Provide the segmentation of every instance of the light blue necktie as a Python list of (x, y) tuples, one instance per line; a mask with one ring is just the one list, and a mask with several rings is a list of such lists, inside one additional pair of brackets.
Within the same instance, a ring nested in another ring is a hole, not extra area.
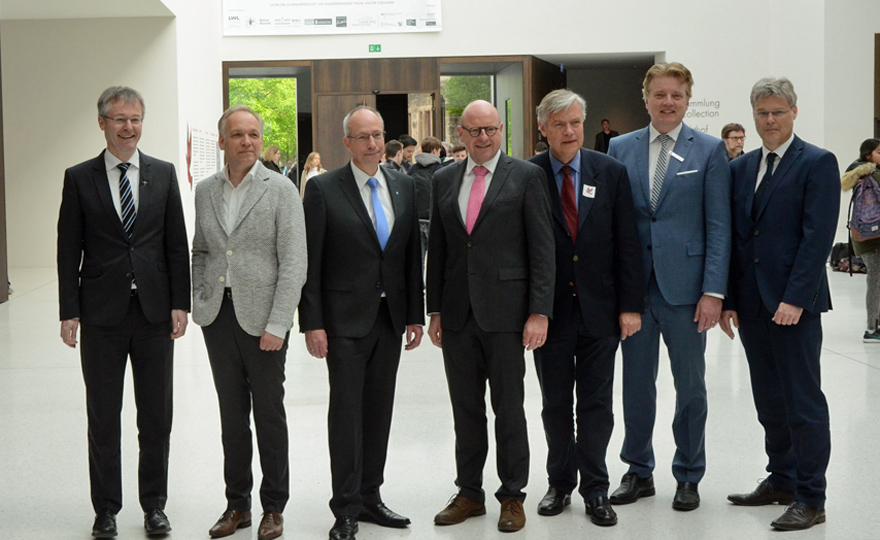
[(370, 177), (367, 182), (371, 189), (372, 204), (376, 223), (376, 232), (381, 248), (384, 250), (389, 237), (389, 232), (387, 220), (378, 193), (378, 180), (374, 177)]

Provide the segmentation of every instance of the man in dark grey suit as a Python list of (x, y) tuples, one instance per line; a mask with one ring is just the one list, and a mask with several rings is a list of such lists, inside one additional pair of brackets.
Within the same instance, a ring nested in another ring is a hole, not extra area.
[(107, 142), (107, 149), (98, 157), (66, 170), (58, 227), (58, 268), (61, 336), (65, 344), (75, 348), (77, 330), (81, 324), (81, 357), (88, 412), (91, 495), (96, 517), (91, 535), (102, 539), (117, 535), (115, 518), (122, 505), (120, 418), (127, 357), (131, 359), (140, 447), (139, 470), (139, 492), (147, 534), (164, 534), (172, 530), (164, 511), (167, 498), (168, 457), (172, 415), (173, 340), (184, 335), (190, 303), (190, 281), (184, 218), (174, 166), (137, 151), (144, 118), (144, 98), (130, 87), (111, 87), (104, 91), (98, 102), (98, 122)]
[(465, 108), (457, 132), (468, 150), (468, 159), (438, 170), (434, 177), (427, 275), (427, 298), (430, 320), (429, 335), (435, 345), (442, 348), (455, 424), (458, 495), (435, 518), (435, 525), (452, 525), (485, 513), (482, 473), (488, 449), (485, 403), (486, 381), (491, 385), (492, 406), (496, 416), (497, 464), (502, 485), (495, 494), (502, 506), (498, 526), (501, 531), (518, 531), (526, 524), (522, 506), (529, 467), (529, 449), (523, 405), (524, 347), (531, 351), (542, 345), (546, 338), (549, 314), (553, 314), (554, 242), (545, 176), (538, 166), (508, 157), (501, 152), (502, 126), (497, 110), (487, 101), (474, 101)]
[(281, 174), (269, 170), (258, 160), (263, 144), (263, 123), (259, 116), (247, 106), (237, 105), (225, 111), (218, 122), (219, 148), (225, 152), (227, 164), (221, 171), (198, 183), (195, 196), (196, 230), (193, 242), (193, 321), (202, 327), (220, 407), (227, 508), (209, 532), (212, 538), (226, 537), (251, 524), (252, 457), (253, 449), (250, 421), (252, 406), (263, 476), (260, 493), (263, 515), (258, 531), (259, 540), (273, 539), (283, 534), (283, 512), (289, 497), (288, 435), (284, 403), (284, 368), (289, 334), (306, 272), (306, 248), (302, 207), (295, 186)]
[(345, 116), (343, 143), (353, 158), (349, 164), (314, 178), (307, 184), (304, 199), (309, 258), (308, 275), (299, 309), (300, 323), (310, 355), (327, 359), (330, 387), (328, 425), (333, 493), (330, 504), (336, 520), (330, 532), (330, 540), (354, 540), (359, 520), (373, 522), (381, 526), (400, 528), (408, 526), (411, 520), (392, 511), (384, 504), (380, 495), (390, 431), (396, 378), (401, 352), (401, 335), (406, 334), (406, 350), (414, 350), (421, 342), (424, 309), (419, 230), (415, 188), (412, 178), (379, 165), (384, 153), (384, 126), (380, 114), (372, 108), (360, 106)]

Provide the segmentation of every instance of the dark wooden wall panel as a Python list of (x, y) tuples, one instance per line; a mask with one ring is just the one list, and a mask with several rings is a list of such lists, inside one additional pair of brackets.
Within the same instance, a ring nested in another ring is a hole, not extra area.
[(314, 94), (371, 92), (386, 93), (411, 93), (435, 91), (439, 83), (439, 64), (437, 58), (422, 58), (402, 59), (384, 58), (380, 59), (321, 60), (314, 62), (314, 79), (313, 90)]
[(343, 165), (351, 158), (342, 141), (343, 135), (342, 122), (346, 114), (357, 105), (367, 105), (375, 108), (375, 96), (371, 94), (337, 94), (335, 95), (317, 95), (315, 101), (315, 120), (313, 129), (315, 144), (315, 149), (321, 156), (322, 166), (329, 171)]

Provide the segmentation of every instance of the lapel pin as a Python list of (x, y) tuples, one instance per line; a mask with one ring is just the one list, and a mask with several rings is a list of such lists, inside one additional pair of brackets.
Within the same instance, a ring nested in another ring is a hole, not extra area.
[(595, 198), (596, 186), (593, 186), (584, 184), (583, 186), (582, 193), (583, 196), (589, 198)]

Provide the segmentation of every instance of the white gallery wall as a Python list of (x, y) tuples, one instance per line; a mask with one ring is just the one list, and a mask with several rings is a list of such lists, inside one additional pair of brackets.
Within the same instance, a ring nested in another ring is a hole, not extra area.
[[(843, 166), (854, 158), (859, 142), (871, 135), (873, 108), (873, 39), (880, 30), (880, 15), (873, 0), (742, 0), (733, 11), (728, 3), (687, 0), (661, 7), (646, 0), (625, 0), (611, 3), (565, 0), (539, 6), (496, 0), (442, 0), (443, 31), (436, 33), (330, 36), (222, 37), (222, 0), (162, 0), (175, 18), (119, 20), (126, 31), (126, 40), (108, 30), (107, 20), (2, 21), (1, 27), (10, 267), (54, 266), (55, 224), (64, 167), (96, 155), (104, 143), (95, 118), (94, 102), (103, 87), (121, 82), (139, 88), (146, 96), (148, 112), (141, 146), (145, 152), (176, 162), (180, 175), (184, 176), (186, 125), (214, 126), (222, 108), (222, 61), (237, 61), (442, 56), (643, 53), (686, 64), (696, 77), (693, 100), (711, 104), (720, 114), (685, 120), (716, 135), (725, 122), (736, 119), (748, 127), (747, 150), (757, 147), (748, 99), (751, 84), (765, 75), (789, 76), (798, 91), (800, 112), (794, 128), (802, 138), (835, 151)], [(192, 200), (185, 182), (181, 183), (192, 237)], [(382, 54), (368, 54), (368, 44), (381, 43)]]

